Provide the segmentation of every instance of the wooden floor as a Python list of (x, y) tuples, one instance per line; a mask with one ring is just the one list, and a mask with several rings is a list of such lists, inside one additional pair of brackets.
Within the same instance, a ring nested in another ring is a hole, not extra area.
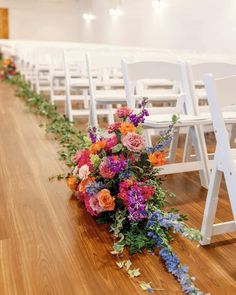
[[(70, 199), (70, 193), (64, 182), (48, 183), (48, 176), (62, 172), (64, 166), (57, 159), (57, 144), (45, 136), (44, 130), (39, 127), (39, 119), (30, 113), (22, 101), (14, 96), (14, 92), (11, 86), (4, 84), (0, 84), (0, 295), (55, 295), (81, 295), (85, 294), (94, 295), (119, 294), (126, 295), (143, 294), (136, 283), (115, 267), (115, 260), (110, 253), (112, 240), (105, 226), (97, 225), (91, 217), (74, 201)], [(184, 263), (189, 264), (191, 272), (196, 278), (196, 283), (203, 291), (212, 293), (210, 295), (236, 294), (236, 233), (215, 238), (213, 245), (202, 248), (180, 238), (175, 245), (175, 249)], [(164, 185), (176, 194), (176, 199), (172, 201), (174, 206), (180, 208), (182, 212), (189, 215), (189, 225), (200, 227), (206, 195), (206, 191), (200, 188), (197, 174), (185, 174), (169, 177)], [(158, 294), (182, 294), (179, 285), (166, 271), (159, 258), (149, 254), (132, 257), (135, 267), (140, 267), (143, 275), (139, 280), (152, 281), (154, 287), (165, 289)], [(220, 220), (229, 220), (231, 216), (226, 193), (222, 188), (222, 197), (217, 217)]]

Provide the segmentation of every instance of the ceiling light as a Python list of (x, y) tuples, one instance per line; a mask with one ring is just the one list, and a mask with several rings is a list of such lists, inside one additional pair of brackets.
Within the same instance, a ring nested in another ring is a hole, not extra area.
[(97, 17), (93, 14), (89, 13), (83, 13), (83, 15), (82, 16), (85, 21), (90, 21), (95, 19)]
[(155, 8), (160, 8), (161, 2), (160, 0), (153, 0), (152, 2), (152, 6)]
[(112, 16), (120, 16), (124, 13), (123, 12), (120, 8), (112, 8), (109, 10), (109, 14)]

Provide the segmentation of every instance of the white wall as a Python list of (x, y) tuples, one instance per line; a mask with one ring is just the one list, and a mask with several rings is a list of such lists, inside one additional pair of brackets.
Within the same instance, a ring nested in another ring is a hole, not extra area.
[(7, 0), (0, 3), (1, 7), (10, 7), (10, 37), (14, 39), (21, 39), (67, 41), (100, 42), (123, 45), (129, 45), (166, 48), (175, 49), (189, 49), (199, 51), (203, 51), (225, 53), (236, 53), (236, 0), (161, 0), (167, 4), (158, 15), (151, 5), (151, 0), (123, 0), (122, 8), (126, 13), (116, 20), (107, 14), (111, 0), (94, 0), (93, 3), (94, 12), (98, 17), (90, 23), (83, 21), (81, 17), (84, 4), (87, 0)]

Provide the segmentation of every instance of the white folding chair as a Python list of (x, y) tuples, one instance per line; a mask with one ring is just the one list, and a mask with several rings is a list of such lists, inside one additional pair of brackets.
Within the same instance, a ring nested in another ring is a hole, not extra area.
[(122, 79), (120, 74), (116, 74), (120, 71), (120, 66), (121, 56), (112, 54), (105, 54), (90, 56), (88, 53), (86, 56), (88, 77), (89, 81), (90, 107), (90, 112), (89, 121), (90, 125), (94, 126), (98, 126), (98, 115), (106, 116), (109, 124), (115, 121), (113, 116), (116, 110), (117, 105), (126, 103), (123, 78)]
[[(207, 102), (207, 98), (203, 83), (203, 77), (205, 73), (212, 73), (215, 78), (219, 78), (227, 76), (236, 74), (236, 64), (232, 64), (224, 62), (204, 62), (191, 64), (187, 62), (183, 64), (183, 86), (188, 102), (186, 105), (187, 110), (185, 111), (188, 113), (204, 116), (210, 120), (211, 118), (211, 114)], [(189, 161), (191, 156), (192, 145), (192, 141), (190, 133), (188, 133), (185, 143), (184, 154), (184, 161)], [(212, 124), (199, 128), (202, 133), (208, 132), (212, 132)], [(231, 144), (235, 137), (235, 125), (228, 126), (231, 130)], [(235, 114), (227, 112), (223, 114), (224, 118), (226, 119)], [(231, 109), (235, 109), (234, 105)], [(210, 157), (213, 155), (209, 155)]]
[[(200, 171), (201, 185), (207, 188), (209, 179), (209, 169), (206, 157), (206, 149), (204, 141), (198, 131), (198, 125), (207, 122), (198, 116), (189, 115), (185, 115), (184, 112), (186, 100), (185, 95), (181, 92), (182, 88), (182, 68), (181, 63), (171, 63), (160, 61), (138, 62), (132, 63), (128, 63), (123, 60), (122, 63), (122, 70), (125, 83), (126, 97), (128, 106), (132, 108), (136, 108), (136, 86), (138, 82), (147, 79), (164, 79), (177, 82), (179, 86), (180, 92), (176, 97), (177, 101), (175, 106), (165, 107), (149, 108), (149, 112), (154, 115), (148, 116), (144, 124), (146, 128), (162, 129), (167, 127), (171, 122), (172, 114), (180, 114), (181, 118), (181, 122), (176, 125), (169, 156), (169, 160), (170, 164), (164, 166), (161, 172), (163, 174), (168, 174), (192, 171)], [(194, 140), (194, 145), (197, 152), (197, 161), (185, 163), (174, 163), (175, 159), (180, 128), (190, 127)], [(149, 140), (148, 145), (152, 144)], [(164, 93), (162, 97), (166, 97)]]
[[(78, 48), (68, 49), (64, 50), (65, 77), (66, 96), (65, 105), (65, 112), (70, 121), (74, 121), (74, 117), (83, 116), (89, 116), (89, 97), (88, 93), (89, 83), (86, 67), (86, 62), (85, 55), (84, 51)], [(73, 102), (76, 102), (80, 104), (79, 107), (75, 109), (73, 106)]]
[[(206, 74), (204, 77), (204, 82), (207, 94), (209, 104), (212, 116), (213, 125), (217, 143), (213, 166), (210, 181), (205, 208), (201, 232), (202, 234), (202, 245), (210, 244), (212, 236), (234, 231), (236, 230), (236, 153), (236, 149), (230, 148), (229, 138), (222, 112), (230, 105), (236, 105), (236, 76), (232, 76), (219, 79), (214, 79), (213, 74)], [(226, 185), (228, 192), (234, 220), (232, 221), (214, 224), (218, 201), (220, 184), (223, 174), (225, 179)], [(236, 120), (232, 118), (232, 122), (236, 122)]]
[(43, 47), (37, 47), (33, 49), (34, 53), (33, 72), (33, 77), (35, 81), (35, 88), (37, 93), (46, 92), (49, 94), (50, 100), (52, 104), (58, 101), (65, 101), (65, 88), (64, 84), (65, 76), (64, 64), (63, 55), (63, 50), (58, 47), (51, 47), (45, 46)]

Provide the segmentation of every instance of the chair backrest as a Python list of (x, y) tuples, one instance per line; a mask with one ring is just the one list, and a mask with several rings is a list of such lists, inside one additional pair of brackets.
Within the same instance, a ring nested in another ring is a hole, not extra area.
[(123, 75), (125, 86), (126, 95), (128, 107), (135, 108), (136, 100), (135, 96), (137, 93), (136, 89), (140, 81), (151, 80), (157, 81), (158, 80), (168, 80), (172, 82), (177, 81), (180, 86), (180, 92), (182, 88), (181, 86), (182, 80), (181, 63), (176, 62), (170, 63), (172, 62), (158, 61), (143, 61), (131, 63), (127, 63), (124, 59), (121, 63), (121, 68)]
[[(232, 64), (223, 62), (203, 62), (199, 63), (192, 64), (188, 63), (183, 64), (183, 78), (184, 84), (183, 82), (184, 91), (187, 95), (187, 99), (192, 102), (195, 114), (198, 114), (205, 111), (208, 111), (208, 107), (199, 105), (199, 94), (195, 87), (197, 83), (199, 86), (203, 85), (203, 78), (204, 74), (209, 73), (213, 74), (216, 79), (232, 75), (236, 75), (236, 64)], [(204, 91), (202, 91), (201, 94), (203, 98), (207, 96), (204, 95)]]
[(224, 153), (230, 153), (230, 146), (227, 129), (226, 128), (222, 113), (222, 110), (226, 107), (230, 105), (236, 105), (236, 75), (222, 78), (218, 79), (214, 79), (214, 76), (211, 74), (204, 74), (204, 84), (206, 89), (208, 101), (211, 112), (214, 129), (215, 134), (217, 142), (217, 146), (219, 150), (223, 157), (228, 156)]
[(87, 54), (86, 56), (87, 70), (89, 83), (90, 105), (90, 114), (91, 112), (90, 120), (90, 124), (96, 126), (98, 125), (97, 118), (97, 109), (96, 100), (100, 95), (105, 97), (109, 96), (109, 101), (115, 96), (125, 97), (123, 81), (122, 77), (116, 76), (116, 77), (112, 74), (118, 74), (114, 71), (116, 70), (120, 71), (120, 62), (122, 58), (120, 55), (106, 54), (97, 55), (93, 55)]
[(78, 48), (73, 48), (75, 49), (65, 49), (63, 53), (64, 54), (64, 58), (65, 70), (67, 79), (71, 79), (73, 77), (87, 78), (86, 60), (86, 56), (84, 51)]
[(34, 57), (34, 62), (36, 67), (40, 67), (41, 65), (48, 66), (52, 71), (60, 69), (64, 69), (64, 65), (63, 50), (62, 48), (44, 47), (37, 47), (33, 49)]

